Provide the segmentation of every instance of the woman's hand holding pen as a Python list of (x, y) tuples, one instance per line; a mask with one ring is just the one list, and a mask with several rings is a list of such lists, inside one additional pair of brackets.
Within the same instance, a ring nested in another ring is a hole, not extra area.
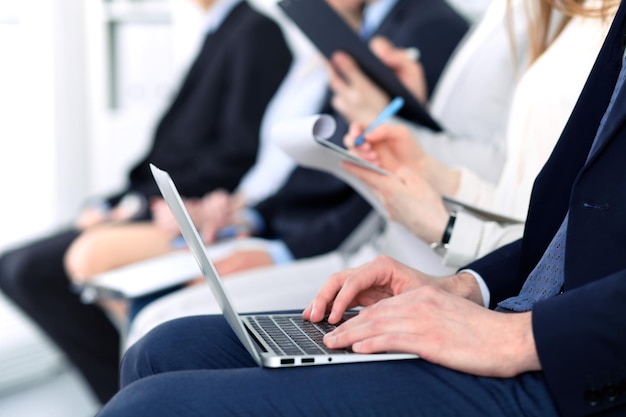
[(365, 183), (384, 206), (389, 218), (404, 225), (418, 237), (429, 243), (440, 241), (450, 215), (444, 205), (442, 194), (454, 195), (458, 186), (458, 174), (439, 163), (425, 152), (406, 127), (382, 125), (366, 135), (366, 141), (357, 147), (353, 146), (354, 140), (362, 134), (362, 127), (353, 123), (345, 140), (346, 145), (361, 157), (385, 169), (394, 175), (388, 176), (382, 175), (371, 170), (349, 163), (344, 163), (344, 169)]
[(346, 162), (343, 166), (346, 171), (363, 181), (383, 204), (389, 218), (402, 224), (418, 237), (428, 243), (439, 241), (446, 227), (449, 217), (449, 213), (445, 207), (441, 196), (423, 177), (406, 167), (400, 167), (395, 171), (393, 176), (385, 176), (366, 168)]
[(455, 195), (459, 186), (460, 174), (457, 170), (449, 168), (425, 152), (419, 142), (412, 134), (406, 126), (400, 125), (382, 125), (365, 135), (365, 142), (358, 146), (354, 145), (356, 139), (363, 133), (363, 127), (356, 123), (351, 125), (348, 133), (344, 138), (344, 143), (346, 147), (359, 156), (394, 174), (401, 167), (408, 169), (421, 176), (440, 194), (451, 196)]
[(362, 134), (364, 130), (364, 126), (354, 122), (344, 138), (344, 144), (348, 149), (356, 154), (360, 157), (392, 173), (401, 166), (410, 167), (416, 170), (417, 172), (421, 171), (421, 166), (422, 162), (427, 156), (423, 149), (407, 128), (401, 125), (381, 125), (365, 135), (366, 141), (359, 146), (355, 146), (355, 142)]

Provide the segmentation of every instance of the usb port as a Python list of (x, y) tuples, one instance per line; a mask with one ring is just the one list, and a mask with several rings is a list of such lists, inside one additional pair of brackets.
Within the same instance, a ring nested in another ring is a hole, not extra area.
[(292, 359), (280, 359), (281, 365), (291, 365), (295, 364), (295, 359), (291, 358)]
[(301, 362), (304, 364), (309, 363), (314, 363), (314, 358), (302, 358)]

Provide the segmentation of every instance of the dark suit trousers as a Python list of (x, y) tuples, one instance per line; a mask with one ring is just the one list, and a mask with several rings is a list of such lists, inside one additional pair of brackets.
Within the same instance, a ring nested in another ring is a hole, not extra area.
[(156, 328), (128, 351), (122, 363), (122, 389), (102, 410), (98, 417), (147, 415), (152, 416), (351, 416), (409, 416), (448, 417), (523, 416), (552, 417), (558, 415), (541, 373), (527, 373), (511, 379), (477, 377), (453, 371), (418, 359), (412, 360), (281, 369), (265, 369), (257, 366), (221, 316), (197, 316), (170, 321)]
[[(74, 230), (66, 230), (5, 253), (0, 258), (0, 288), (10, 299), (41, 327), (66, 354), (71, 361), (81, 372), (101, 402), (105, 402), (117, 391), (118, 383), (119, 347), (119, 336), (118, 332), (100, 308), (94, 305), (83, 304), (74, 292), (68, 291), (69, 281), (63, 267), (63, 255), (70, 244), (79, 234)], [(93, 329), (86, 333), (80, 329)]]

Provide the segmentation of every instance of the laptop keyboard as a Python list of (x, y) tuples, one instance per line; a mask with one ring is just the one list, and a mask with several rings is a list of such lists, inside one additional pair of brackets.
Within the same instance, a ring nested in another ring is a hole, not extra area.
[(327, 349), (323, 343), (323, 338), (325, 334), (335, 329), (337, 326), (325, 322), (313, 323), (305, 320), (298, 315), (289, 316), (281, 315), (279, 316), (258, 316), (248, 317), (247, 321), (256, 332), (263, 337), (264, 341), (276, 352), (288, 356), (301, 355), (305, 354), (310, 355), (322, 355), (348, 353), (348, 350), (335, 350)]

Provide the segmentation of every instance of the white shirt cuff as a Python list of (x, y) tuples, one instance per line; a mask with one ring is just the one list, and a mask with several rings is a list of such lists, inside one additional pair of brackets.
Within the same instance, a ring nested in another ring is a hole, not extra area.
[(490, 292), (485, 282), (481, 276), (476, 272), (472, 270), (468, 269), (464, 269), (459, 271), (459, 273), (465, 272), (471, 274), (476, 280), (479, 286), (480, 290), (483, 300), (483, 304), (485, 308), (489, 308), (490, 302)]

